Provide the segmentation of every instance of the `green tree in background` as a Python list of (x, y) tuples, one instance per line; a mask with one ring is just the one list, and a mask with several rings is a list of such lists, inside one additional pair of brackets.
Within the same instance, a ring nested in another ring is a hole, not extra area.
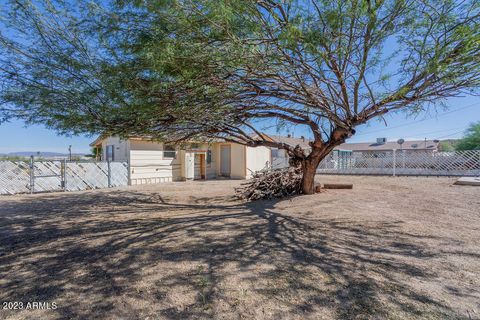
[(456, 150), (480, 150), (480, 122), (478, 122), (470, 125), (468, 129), (466, 130), (464, 138), (461, 139), (456, 146)]
[[(1, 119), (19, 118), (31, 123), (43, 123), (64, 133), (101, 133), (122, 135), (147, 135), (167, 142), (197, 139), (221, 139), (250, 146), (264, 146), (285, 149), (303, 173), (302, 192), (313, 193), (314, 178), (317, 166), (333, 149), (355, 133), (355, 127), (391, 112), (402, 111), (416, 113), (443, 102), (445, 98), (468, 92), (476, 92), (480, 85), (480, 5), (478, 1), (376, 0), (339, 1), (327, 0), (187, 0), (94, 2), (90, 1), (75, 2), (48, 0), (9, 0), (0, 20), (4, 29), (0, 38)], [(273, 126), (299, 126), (311, 131), (310, 150), (270, 140), (262, 131)]]
[(439, 151), (446, 152), (450, 152), (455, 151), (455, 146), (451, 140), (447, 140), (449, 141), (440, 141), (439, 146)]

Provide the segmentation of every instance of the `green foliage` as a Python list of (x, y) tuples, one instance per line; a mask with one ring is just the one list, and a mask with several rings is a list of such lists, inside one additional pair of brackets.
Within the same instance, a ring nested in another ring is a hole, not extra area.
[(470, 125), (468, 129), (466, 130), (464, 138), (460, 140), (456, 146), (456, 150), (480, 150), (480, 122), (478, 122)]
[(439, 151), (444, 152), (450, 152), (455, 151), (455, 145), (449, 140), (445, 141), (440, 141), (439, 146)]
[(101, 157), (102, 153), (102, 149), (101, 147), (99, 148), (95, 147), (90, 149), (90, 154), (86, 154), (85, 157), (89, 158), (98, 159)]
[(15, 156), (4, 155), (0, 155), (0, 161), (27, 161), (31, 158), (27, 157)]
[(326, 145), (337, 144), (354, 132), (354, 127), (391, 111), (401, 109), (419, 113), (425, 105), (433, 104), (461, 92), (478, 90), (480, 83), (480, 10), (477, 1), (450, 1), (396, 0), (374, 1), (290, 0), (282, 1), (228, 0), (128, 0), (116, 1), (8, 0), (0, 18), (0, 62), (1, 94), (0, 119), (20, 118), (29, 123), (43, 123), (64, 133), (103, 133), (123, 136), (146, 135), (162, 140), (214, 139), (223, 138), (254, 145), (267, 142), (252, 139), (250, 135), (273, 123), (281, 126), (302, 125), (311, 129), (314, 139)]

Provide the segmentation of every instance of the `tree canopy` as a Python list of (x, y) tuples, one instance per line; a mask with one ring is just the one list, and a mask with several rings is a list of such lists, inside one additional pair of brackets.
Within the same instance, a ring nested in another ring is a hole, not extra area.
[[(355, 133), (355, 127), (370, 120), (398, 110), (416, 113), (449, 97), (469, 93), (478, 93), (480, 82), (480, 5), (478, 1), (420, 0), (335, 1), (328, 0), (210, 0), (118, 1), (110, 4), (85, 2), (80, 7), (70, 6), (63, 1), (45, 0), (34, 1), (10, 0), (2, 20), (4, 30), (0, 38), (0, 70), (2, 82), (2, 116), (22, 118), (31, 123), (42, 122), (65, 133), (98, 132), (123, 135), (145, 135), (164, 140), (214, 139), (219, 138), (252, 146), (263, 145), (285, 149), (311, 176), (321, 160), (336, 146)], [(302, 126), (309, 129), (313, 138), (310, 151), (270, 140), (261, 132), (266, 126)], [(309, 180), (305, 189), (313, 189), (313, 180)]]
[(456, 144), (455, 149), (458, 150), (480, 150), (480, 122), (476, 122), (478, 123), (472, 123), (466, 131), (464, 137)]

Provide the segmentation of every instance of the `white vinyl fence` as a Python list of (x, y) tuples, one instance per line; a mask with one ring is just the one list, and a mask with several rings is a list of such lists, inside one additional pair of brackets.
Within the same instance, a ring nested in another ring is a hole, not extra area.
[[(451, 152), (433, 152), (394, 150), (367, 152), (342, 151), (333, 152), (322, 161), (317, 169), (317, 173), (322, 174), (369, 175), (390, 175), (394, 176), (398, 175), (415, 176), (480, 176), (480, 150), (459, 151)], [(272, 160), (271, 168), (276, 169), (288, 166), (288, 158), (278, 157), (274, 157)]]
[(329, 174), (349, 174), (372, 175), (390, 175), (394, 176), (398, 175), (427, 176), (480, 176), (480, 150), (461, 151), (449, 152), (426, 152), (420, 151), (388, 150), (390, 151), (363, 152), (334, 151), (321, 162), (317, 170), (318, 173)]
[(129, 177), (129, 172), (128, 163), (124, 162), (108, 162), (68, 161), (63, 160), (43, 161), (37, 161), (32, 159), (29, 161), (0, 161), (0, 194), (10, 194), (61, 191), (75, 191), (123, 186), (128, 185)]

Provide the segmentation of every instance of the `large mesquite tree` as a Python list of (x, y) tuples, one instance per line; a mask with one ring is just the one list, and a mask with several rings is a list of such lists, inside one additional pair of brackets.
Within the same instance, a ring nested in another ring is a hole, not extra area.
[[(303, 0), (213, 0), (121, 1), (110, 7), (89, 5), (89, 15), (58, 10), (49, 2), (48, 10), (34, 10), (35, 6), (18, 0), (22, 5), (8, 21), (10, 30), (22, 30), (22, 25), (35, 25), (29, 32), (30, 41), (17, 41), (12, 31), (3, 32), (0, 67), (3, 81), (4, 117), (19, 117), (31, 122), (43, 122), (64, 132), (101, 132), (124, 135), (148, 135), (162, 140), (181, 141), (199, 138), (218, 138), (251, 146), (265, 146), (285, 149), (303, 172), (302, 191), (307, 194), (312, 193), (316, 168), (322, 159), (347, 138), (355, 134), (355, 127), (394, 111), (419, 112), (424, 108), (465, 92), (475, 93), (480, 84), (480, 7), (477, 1), (415, 0), (351, 1)], [(262, 128), (270, 125), (299, 125), (309, 129), (313, 138), (309, 150), (273, 141), (261, 133)], [(53, 21), (64, 21), (54, 28), (48, 27)], [(65, 36), (64, 28), (75, 37)]]

